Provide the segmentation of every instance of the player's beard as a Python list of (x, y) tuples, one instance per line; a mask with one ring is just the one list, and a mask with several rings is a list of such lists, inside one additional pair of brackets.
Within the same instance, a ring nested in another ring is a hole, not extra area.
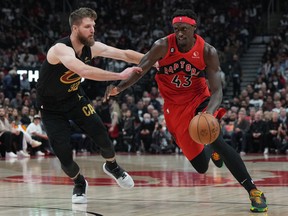
[(78, 34), (78, 39), (83, 45), (88, 46), (93, 46), (95, 42), (94, 37), (89, 37), (87, 38), (80, 34)]

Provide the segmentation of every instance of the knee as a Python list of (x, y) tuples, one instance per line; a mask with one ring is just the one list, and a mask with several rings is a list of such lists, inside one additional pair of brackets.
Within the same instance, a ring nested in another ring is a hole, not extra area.
[(201, 174), (205, 174), (207, 172), (208, 168), (208, 165), (207, 167), (195, 168), (197, 172)]
[(205, 162), (201, 163), (195, 163), (192, 161), (190, 161), (191, 164), (198, 173), (203, 174), (207, 172), (208, 168), (208, 163), (203, 163)]

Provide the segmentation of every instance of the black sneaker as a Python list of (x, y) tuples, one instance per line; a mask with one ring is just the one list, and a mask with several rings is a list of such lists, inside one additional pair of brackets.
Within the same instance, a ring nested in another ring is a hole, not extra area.
[(223, 165), (223, 161), (220, 156), (217, 152), (213, 152), (211, 156), (211, 158), (214, 164), (219, 168), (221, 168)]
[(251, 207), (250, 210), (252, 212), (267, 212), (268, 208), (266, 202), (266, 198), (263, 193), (262, 191), (256, 189), (252, 189), (254, 190), (251, 190), (249, 194), (250, 194)]
[(72, 203), (75, 204), (86, 204), (87, 202), (87, 195), (86, 197), (88, 187), (88, 183), (85, 179), (85, 184), (75, 184), (74, 186), (72, 198)]
[(118, 165), (115, 169), (111, 170), (106, 166), (106, 163), (104, 163), (103, 166), (103, 170), (106, 174), (115, 179), (115, 180), (120, 187), (125, 189), (129, 189), (134, 187), (134, 182), (131, 176), (123, 169)]

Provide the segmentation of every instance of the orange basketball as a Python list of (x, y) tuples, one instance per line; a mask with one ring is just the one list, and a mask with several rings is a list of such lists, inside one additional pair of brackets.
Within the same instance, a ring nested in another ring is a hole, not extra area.
[(200, 144), (210, 144), (216, 140), (219, 135), (220, 131), (220, 126), (218, 121), (213, 115), (206, 113), (202, 113), (197, 115), (190, 121), (189, 128), (189, 133), (192, 139), (196, 142)]

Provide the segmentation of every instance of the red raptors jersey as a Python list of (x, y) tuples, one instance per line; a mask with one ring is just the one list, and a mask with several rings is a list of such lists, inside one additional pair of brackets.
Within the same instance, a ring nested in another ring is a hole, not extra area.
[(182, 104), (195, 100), (195, 102), (200, 104), (204, 99), (210, 96), (209, 90), (206, 81), (204, 71), (206, 65), (204, 61), (204, 44), (205, 42), (203, 38), (196, 34), (195, 35), (195, 43), (191, 50), (186, 53), (180, 53), (177, 47), (175, 34), (171, 34), (167, 36), (168, 40), (168, 51), (164, 58), (159, 61), (159, 70), (156, 75), (155, 78), (157, 82), (159, 90), (161, 94), (164, 99), (165, 103)]

